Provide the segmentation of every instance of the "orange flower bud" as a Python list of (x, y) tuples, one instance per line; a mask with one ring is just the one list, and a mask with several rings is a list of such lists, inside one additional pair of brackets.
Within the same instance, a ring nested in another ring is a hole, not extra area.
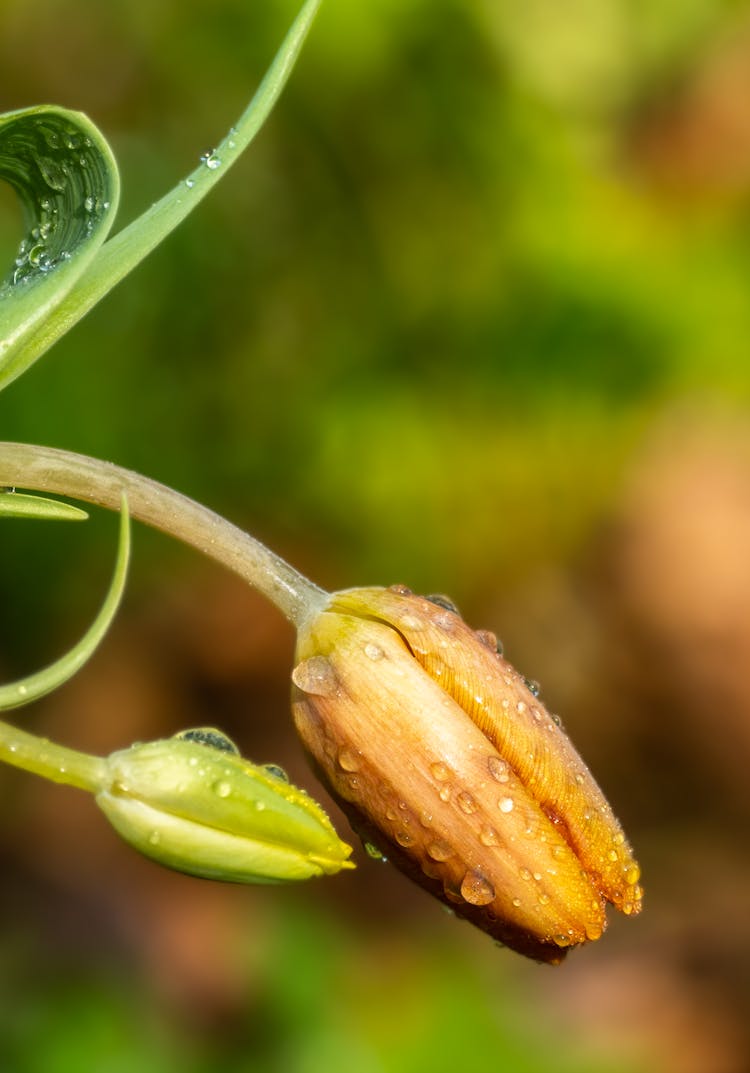
[(626, 914), (638, 913), (641, 904), (640, 871), (611, 808), (557, 721), (547, 713), (530, 684), (498, 653), (493, 634), (472, 631), (445, 598), (426, 599), (396, 586), (340, 592), (299, 633), (293, 704), (295, 722), (306, 749), (363, 840), (376, 846), (411, 878), (503, 944), (540, 961), (559, 963), (569, 947), (600, 937), (606, 925), (605, 906), (608, 901)]

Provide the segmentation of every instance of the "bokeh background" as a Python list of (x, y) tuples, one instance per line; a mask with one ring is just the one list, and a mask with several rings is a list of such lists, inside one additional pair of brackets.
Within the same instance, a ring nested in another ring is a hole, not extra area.
[[(360, 851), (356, 873), (294, 889), (234, 889), (165, 873), (121, 845), (85, 796), (6, 770), (0, 776), (0, 1066), (6, 1073), (424, 1073), (474, 1066), (516, 1073), (743, 1073), (748, 1069), (750, 631), (750, 3), (736, 0), (326, 0), (289, 88), (257, 142), (192, 219), (0, 400), (0, 434), (111, 458), (178, 487), (243, 524), (326, 587), (402, 582), (421, 592), (448, 591), (473, 625), (497, 630), (512, 661), (540, 684), (612, 800), (643, 861), (647, 903), (638, 921), (612, 920), (607, 937), (550, 971), (499, 949)], [(111, 140), (123, 175), (126, 222), (196, 165), (241, 111), (295, 12), (289, 0), (1, 0), (0, 109), (52, 102), (87, 111)], [(97, 658), (62, 692), (15, 718), (58, 741), (101, 752), (198, 724), (221, 726), (255, 759), (280, 763), (323, 801), (294, 738), (287, 709), (293, 635), (279, 614), (230, 575), (141, 527), (126, 605)], [(5, 681), (50, 660), (82, 632), (104, 590), (114, 552), (114, 519), (99, 515), (82, 527), (7, 521), (0, 535), (0, 673)], [(0, 188), (0, 247), (10, 263), (21, 226), (11, 192)]]

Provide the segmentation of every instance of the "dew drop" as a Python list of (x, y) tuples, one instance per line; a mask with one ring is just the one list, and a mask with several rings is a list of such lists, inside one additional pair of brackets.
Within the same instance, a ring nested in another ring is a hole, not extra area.
[(329, 660), (322, 656), (315, 656), (302, 662), (295, 667), (292, 673), (292, 680), (302, 691), (312, 695), (327, 696), (335, 695), (338, 687), (335, 671)]
[(532, 875), (528, 868), (522, 867), (519, 872), (520, 877), (525, 881), (531, 881)]
[(191, 178), (187, 178), (183, 181), (186, 188), (191, 189), (195, 186), (195, 180)]
[(491, 883), (478, 871), (470, 871), (464, 876), (460, 889), (462, 897), (470, 904), (480, 906), (489, 904), (495, 897), (495, 890)]
[(430, 765), (430, 770), (434, 778), (438, 781), (444, 781), (448, 779), (451, 773), (449, 768), (444, 763), (436, 762)]
[(372, 859), (383, 863), (387, 861), (387, 858), (377, 846), (373, 843), (366, 841), (363, 844), (366, 854)]
[(453, 856), (453, 852), (451, 848), (446, 842), (436, 841), (427, 846), (426, 852), (431, 859), (438, 862), (444, 862)]
[(397, 843), (403, 847), (409, 847), (414, 841), (414, 837), (407, 829), (399, 829), (395, 834), (395, 839)]
[(480, 831), (479, 836), (480, 842), (485, 846), (494, 846), (499, 845), (500, 841), (497, 831), (493, 828), (489, 826), (483, 826)]
[(507, 798), (502, 798), (499, 802), (500, 811), (506, 814), (512, 812), (514, 805), (513, 798), (505, 797)]
[(616, 850), (613, 849), (608, 852), (608, 860), (613, 863), (614, 863), (620, 858)]
[(161, 841), (161, 836), (160, 831), (154, 830), (150, 832), (148, 837), (148, 841), (150, 845), (155, 846), (159, 845)]
[(367, 658), (373, 661), (380, 661), (384, 656), (384, 652), (381, 647), (373, 643), (369, 643), (365, 645), (364, 651)]
[(492, 778), (499, 783), (507, 783), (509, 780), (509, 769), (506, 762), (495, 756), (489, 756), (487, 762), (487, 767)]
[(603, 931), (603, 927), (599, 922), (593, 921), (588, 921), (585, 925), (585, 933), (588, 940), (595, 941), (601, 938)]
[(451, 612), (458, 614), (459, 613), (457, 605), (448, 597), (443, 594), (430, 594), (425, 597), (425, 599), (439, 607)]
[(629, 885), (634, 885), (638, 882), (641, 873), (638, 864), (631, 864), (625, 871), (625, 876), (624, 874), (625, 882)]
[(214, 791), (219, 798), (225, 799), (229, 797), (232, 791), (231, 784), (226, 781), (219, 781), (213, 786)]
[(266, 806), (264, 802), (260, 801), (256, 801), (255, 803), (255, 807), (256, 811), (260, 812), (265, 810)]
[(539, 683), (533, 680), (524, 677), (524, 683), (529, 691), (534, 697), (538, 697), (540, 693), (541, 689)]
[(179, 732), (174, 736), (176, 740), (182, 740), (191, 742), (220, 751), (239, 755), (239, 749), (223, 732), (211, 727), (201, 727)]
[(359, 756), (355, 750), (345, 747), (340, 750), (337, 757), (339, 765), (344, 771), (351, 772), (355, 772), (359, 770), (360, 764), (360, 760)]
[(424, 625), (422, 620), (416, 616), (410, 615), (405, 615), (400, 618), (399, 623), (400, 626), (407, 630), (419, 630), (423, 629)]
[(272, 777), (289, 784), (289, 778), (285, 770), (281, 766), (274, 764), (264, 764), (263, 768), (266, 773)]
[(518, 909), (521, 905), (521, 899), (517, 897), (516, 897), (512, 899), (512, 905)]
[(560, 947), (569, 947), (572, 943), (572, 938), (569, 934), (562, 933), (553, 935), (553, 942)]
[(210, 170), (215, 170), (220, 167), (222, 162), (220, 157), (216, 154), (216, 150), (212, 150), (201, 155), (201, 162)]
[(480, 643), (494, 652), (498, 652), (498, 644), (496, 636), (493, 632), (485, 630), (477, 630), (475, 634)]
[(461, 791), (457, 796), (456, 800), (460, 809), (466, 814), (470, 815), (477, 811), (477, 805), (475, 800), (469, 792)]
[(439, 790), (439, 795), (440, 799), (444, 802), (449, 802), (451, 795), (451, 789), (449, 786), (445, 786)]

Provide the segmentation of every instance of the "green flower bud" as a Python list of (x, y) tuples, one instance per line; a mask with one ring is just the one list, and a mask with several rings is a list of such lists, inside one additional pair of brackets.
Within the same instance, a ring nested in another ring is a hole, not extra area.
[(289, 784), (280, 768), (256, 765), (242, 758), (227, 737), (212, 729), (190, 730), (170, 739), (135, 745), (111, 755), (107, 760), (108, 782), (96, 795), (97, 803), (120, 835), (137, 850), (168, 867), (205, 878), (244, 883), (274, 883), (306, 879), (353, 867), (348, 860), (352, 848), (340, 841), (326, 814), (307, 793)]

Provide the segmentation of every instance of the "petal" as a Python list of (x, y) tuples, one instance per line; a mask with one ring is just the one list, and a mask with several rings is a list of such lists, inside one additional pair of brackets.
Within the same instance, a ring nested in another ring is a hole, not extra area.
[(297, 728), (309, 752), (362, 835), (379, 845), (403, 871), (472, 922), (513, 948), (541, 960), (560, 961), (565, 947), (601, 936), (605, 925), (603, 902), (557, 824), (550, 819), (491, 742), (454, 699), (418, 663), (397, 631), (383, 623), (362, 617), (326, 612), (317, 617), (300, 638), (293, 707)]
[(487, 635), (476, 633), (455, 613), (396, 587), (389, 589), (363, 589), (335, 594), (334, 607), (383, 620), (397, 629), (420, 665), (460, 706), (492, 744), (553, 825), (594, 882), (601, 894), (624, 913), (637, 913), (641, 905), (640, 870), (611, 807), (563, 730), (531, 691), (525, 679), (487, 643)]

